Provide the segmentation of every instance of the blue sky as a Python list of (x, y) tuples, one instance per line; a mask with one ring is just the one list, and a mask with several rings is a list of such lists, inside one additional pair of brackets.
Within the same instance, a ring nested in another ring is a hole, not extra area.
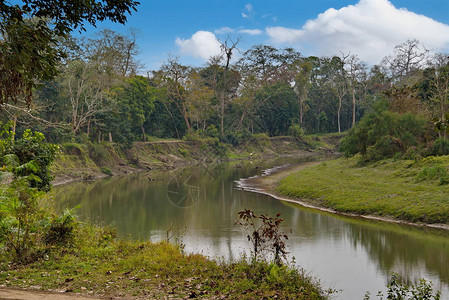
[(228, 0), (140, 0), (138, 11), (133, 13), (125, 26), (107, 22), (98, 24), (97, 29), (91, 28), (84, 35), (91, 35), (98, 29), (107, 28), (124, 33), (131, 28), (139, 30), (138, 41), (140, 52), (139, 58), (145, 66), (144, 70), (158, 69), (167, 58), (169, 53), (180, 58), (182, 63), (200, 66), (204, 65), (210, 55), (215, 55), (218, 50), (218, 40), (223, 41), (228, 37), (240, 40), (238, 46), (243, 52), (255, 44), (266, 43), (280, 48), (293, 47), (306, 56), (313, 55), (333, 55), (342, 52), (356, 54), (363, 60), (371, 64), (379, 63), (382, 57), (391, 53), (394, 46), (411, 38), (417, 38), (430, 49), (437, 52), (449, 52), (449, 0), (316, 0), (312, 1), (296, 0), (254, 0), (250, 1)]

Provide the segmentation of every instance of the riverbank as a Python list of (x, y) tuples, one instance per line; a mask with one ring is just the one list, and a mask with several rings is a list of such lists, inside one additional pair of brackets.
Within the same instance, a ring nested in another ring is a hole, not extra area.
[(157, 176), (158, 173), (200, 163), (212, 164), (224, 161), (239, 160), (267, 159), (282, 156), (302, 156), (315, 152), (327, 154), (333, 151), (334, 143), (338, 143), (338, 137), (308, 138), (299, 139), (290, 137), (277, 137), (257, 136), (236, 147), (226, 144), (222, 144), (214, 139), (206, 139), (194, 141), (174, 140), (165, 140), (149, 142), (135, 142), (132, 148), (126, 149), (114, 144), (105, 142), (97, 144), (87, 144), (67, 143), (60, 145), (61, 150), (51, 168), (52, 173), (55, 178), (53, 184), (58, 185), (81, 180), (94, 180), (109, 176), (126, 174), (144, 171), (150, 172), (150, 176)]
[(39, 294), (42, 290), (63, 295), (89, 296), (102, 299), (158, 299), (167, 298), (184, 299), (188, 298), (231, 299), (276, 298), (287, 299), (327, 299), (327, 294), (316, 281), (297, 269), (265, 262), (249, 263), (245, 260), (229, 263), (213, 260), (199, 254), (187, 254), (182, 251), (182, 247), (163, 242), (157, 243), (120, 240), (116, 239), (113, 232), (107, 229), (79, 224), (76, 228), (74, 243), (70, 246), (48, 251), (45, 257), (24, 265), (13, 265), (3, 258), (0, 263), (0, 288), (29, 289)]
[(386, 160), (367, 166), (360, 166), (358, 157), (346, 159), (342, 158), (335, 160), (294, 167), (288, 167), (273, 175), (253, 178), (241, 182), (242, 188), (270, 195), (281, 200), (288, 201), (334, 213), (388, 221), (409, 223), (449, 229), (449, 198), (446, 184), (449, 162), (449, 156), (429, 157), (418, 161), (404, 160)]

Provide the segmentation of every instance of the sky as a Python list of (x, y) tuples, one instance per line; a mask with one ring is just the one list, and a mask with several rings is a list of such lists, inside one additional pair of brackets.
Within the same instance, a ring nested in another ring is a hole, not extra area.
[(99, 23), (96, 29), (91, 27), (83, 34), (88, 36), (101, 29), (106, 28), (125, 34), (131, 29), (138, 30), (139, 59), (144, 66), (143, 70), (156, 70), (167, 60), (169, 55), (178, 57), (182, 63), (195, 66), (204, 66), (209, 57), (220, 53), (220, 43), (229, 38), (234, 41), (239, 40), (237, 45), (241, 54), (255, 44), (267, 44), (279, 48), (292, 47), (305, 56), (328, 56), (346, 54), (355, 54), (369, 65), (379, 64), (383, 57), (391, 54), (395, 46), (409, 39), (417, 39), (431, 51), (449, 53), (449, 0), (266, 0), (253, 0), (249, 1), (231, 0), (142, 0), (136, 11), (129, 17), (126, 25), (115, 24), (108, 22)]

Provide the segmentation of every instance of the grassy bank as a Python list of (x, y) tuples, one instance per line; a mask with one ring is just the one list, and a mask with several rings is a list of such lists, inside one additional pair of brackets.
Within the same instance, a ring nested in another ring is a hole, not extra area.
[(368, 166), (360, 166), (358, 157), (324, 162), (318, 165), (310, 167), (288, 176), (280, 181), (276, 190), (282, 195), (300, 199), (316, 205), (332, 209), (339, 212), (378, 216), (412, 222), (449, 224), (449, 196), (448, 192), (449, 172), (449, 156), (423, 158), (419, 161), (405, 160), (384, 160)]
[(63, 292), (70, 292), (103, 297), (132, 298), (131, 297), (156, 299), (165, 298), (201, 298), (216, 299), (231, 298), (238, 299), (271, 298), (278, 297), (282, 299), (326, 299), (325, 293), (321, 289), (318, 284), (298, 270), (265, 262), (249, 263), (243, 260), (235, 263), (218, 262), (197, 254), (184, 254), (179, 247), (168, 243), (134, 242), (115, 239), (112, 231), (85, 225), (77, 224), (72, 245), (59, 248), (47, 249), (46, 255), (31, 264), (17, 265), (7, 263), (8, 259), (1, 256), (0, 271), (0, 286)]

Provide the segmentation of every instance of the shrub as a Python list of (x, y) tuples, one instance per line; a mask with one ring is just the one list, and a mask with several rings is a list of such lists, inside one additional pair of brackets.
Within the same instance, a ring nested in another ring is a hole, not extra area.
[(225, 143), (230, 144), (234, 146), (238, 146), (247, 141), (252, 137), (252, 134), (248, 131), (243, 130), (241, 131), (226, 131), (222, 137), (221, 136), (221, 141)]
[(438, 156), (449, 155), (449, 139), (441, 137), (438, 137), (434, 142), (431, 148), (429, 155), (434, 156)]
[(300, 138), (304, 136), (304, 130), (301, 128), (299, 124), (294, 124), (289, 127), (288, 132), (289, 135), (296, 138)]
[(188, 141), (197, 141), (201, 140), (201, 137), (199, 133), (193, 129), (188, 129), (184, 136), (183, 135), (183, 140)]
[(348, 134), (342, 141), (340, 145), (340, 149), (346, 157), (352, 156), (358, 153), (362, 154), (364, 161), (374, 161), (389, 157), (394, 157), (396, 153), (405, 153), (410, 147), (416, 147), (425, 139), (426, 129), (426, 123), (424, 119), (409, 113), (403, 114), (387, 111), (378, 111), (365, 115), (362, 119)]
[(46, 245), (61, 246), (68, 246), (72, 245), (74, 236), (74, 228), (76, 224), (75, 216), (74, 218), (72, 211), (67, 209), (59, 216), (52, 220), (52, 221), (44, 233), (43, 240)]

